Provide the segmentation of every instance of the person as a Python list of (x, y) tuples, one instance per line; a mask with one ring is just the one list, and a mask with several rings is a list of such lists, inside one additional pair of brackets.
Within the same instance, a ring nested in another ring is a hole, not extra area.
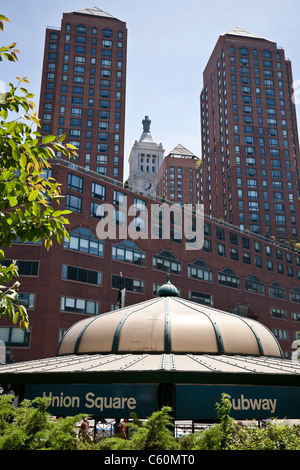
[(129, 420), (125, 419), (121, 422), (120, 429), (120, 434), (122, 438), (126, 438), (127, 436), (127, 421)]
[(82, 422), (80, 426), (79, 433), (79, 437), (81, 437), (88, 434), (89, 426), (89, 424), (88, 419), (85, 418)]

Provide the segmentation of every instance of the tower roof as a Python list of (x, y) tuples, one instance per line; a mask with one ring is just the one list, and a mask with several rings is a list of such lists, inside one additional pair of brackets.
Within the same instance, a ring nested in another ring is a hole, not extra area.
[(114, 19), (118, 19), (117, 18), (102, 10), (95, 6), (94, 7), (84, 8), (86, 9), (78, 10), (70, 13), (73, 13), (87, 15), (102, 17)]
[(244, 30), (244, 29), (237, 27), (236, 27), (223, 34), (222, 36), (227, 35), (231, 35), (244, 37), (256, 39), (261, 39), (265, 40), (267, 39), (260, 36), (254, 34)]
[(174, 155), (183, 156), (191, 158), (197, 158), (194, 154), (183, 146), (184, 145), (179, 144), (168, 154), (170, 155)]

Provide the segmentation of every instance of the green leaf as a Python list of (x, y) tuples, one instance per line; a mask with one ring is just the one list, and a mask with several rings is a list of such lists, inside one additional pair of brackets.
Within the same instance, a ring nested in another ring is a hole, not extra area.
[(63, 215), (72, 213), (71, 211), (67, 210), (64, 210), (60, 211), (55, 211), (52, 215), (53, 218)]
[(2, 113), (0, 113), (4, 120), (6, 120), (8, 115), (8, 111), (5, 109), (4, 109), (0, 112)]
[(25, 168), (27, 161), (26, 155), (24, 154), (22, 154), (20, 160), (20, 164), (21, 168)]
[(9, 196), (9, 201), (10, 207), (13, 207), (17, 205), (18, 204), (18, 200), (15, 196), (11, 196), (10, 198)]
[(47, 135), (49, 136), (45, 136), (42, 140), (42, 144), (46, 144), (51, 142), (55, 140), (55, 136), (51, 135)]
[(39, 190), (37, 189), (34, 190), (30, 192), (32, 193), (29, 194), (28, 201), (33, 201), (38, 196), (39, 192)]

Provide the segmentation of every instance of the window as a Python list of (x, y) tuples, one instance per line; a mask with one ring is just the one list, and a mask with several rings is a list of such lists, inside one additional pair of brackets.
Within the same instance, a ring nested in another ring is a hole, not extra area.
[(256, 276), (252, 275), (247, 279), (245, 279), (245, 287), (246, 291), (258, 294), (264, 295), (265, 290), (264, 289), (264, 285)]
[(98, 199), (105, 200), (106, 198), (106, 187), (100, 184), (96, 183), (92, 183), (92, 197), (94, 197)]
[(104, 29), (103, 29), (102, 33), (102, 37), (108, 38), (112, 38), (112, 30), (108, 28)]
[(62, 272), (62, 278), (65, 279), (80, 282), (92, 284), (97, 285), (101, 285), (102, 281), (102, 273), (93, 270), (89, 270), (72, 266), (67, 265), (63, 265)]
[(100, 100), (99, 102), (99, 106), (100, 108), (104, 108), (109, 109), (110, 107), (110, 101), (106, 100)]
[(217, 243), (217, 254), (220, 256), (224, 257), (226, 256), (226, 252), (225, 245)]
[(19, 293), (18, 296), (16, 303), (20, 303), (22, 305), (26, 305), (24, 306), (28, 309), (34, 309), (35, 305), (35, 294), (33, 293)]
[(198, 260), (188, 265), (188, 277), (203, 280), (201, 281), (212, 282), (213, 279), (212, 270), (208, 268), (206, 264), (202, 261)]
[[(134, 197), (134, 206), (135, 210), (140, 212), (141, 214), (145, 214), (146, 212), (146, 201), (142, 199)], [(119, 157), (115, 157), (113, 158), (117, 158)]]
[(225, 240), (225, 233), (224, 229), (222, 229), (218, 227), (216, 229), (216, 235), (219, 240)]
[(112, 42), (111, 40), (107, 40), (103, 39), (102, 42), (102, 47), (111, 48), (112, 46)]
[(85, 64), (85, 57), (81, 56), (75, 56), (75, 63), (78, 64)]
[(281, 287), (279, 283), (276, 281), (275, 281), (269, 286), (268, 291), (269, 289), (269, 296), (273, 298), (278, 298), (284, 300), (286, 300), (286, 293), (285, 289)]
[(293, 321), (295, 321), (300, 322), (300, 312), (292, 312), (291, 315)]
[[(37, 276), (38, 274), (39, 263), (38, 261), (18, 260), (17, 261), (16, 265), (17, 263), (18, 271), (20, 276)], [(13, 261), (8, 259), (7, 260), (3, 260), (3, 264), (8, 267)]]
[[(75, 53), (81, 54), (85, 54), (86, 52), (86, 47), (84, 46), (75, 46)], [(81, 62), (84, 63), (85, 63), (85, 61)]]
[(77, 25), (76, 28), (76, 32), (80, 34), (86, 34), (87, 29), (86, 26), (82, 25)]
[(50, 35), (50, 40), (53, 41), (57, 41), (58, 37), (58, 34), (54, 32), (51, 32)]
[(90, 230), (80, 227), (69, 234), (69, 240), (65, 239), (64, 242), (64, 248), (82, 252), (92, 254), (98, 256), (103, 256), (104, 252), (104, 243), (97, 238)]
[(83, 87), (75, 86), (73, 86), (72, 91), (75, 94), (83, 94)]
[(99, 313), (99, 302), (88, 300), (76, 298), (62, 296), (61, 299), (61, 311), (64, 311), (85, 314), (94, 315), (98, 315)]
[(115, 190), (114, 192), (113, 201), (114, 204), (119, 206), (122, 207), (126, 207), (127, 205), (127, 195), (124, 193)]
[(240, 55), (243, 56), (248, 56), (249, 54), (249, 52), (247, 48), (245, 47), (240, 47), (239, 52), (240, 50)]
[(243, 261), (246, 264), (251, 264), (250, 254), (246, 252), (244, 252), (242, 253)]
[(288, 318), (287, 311), (282, 309), (276, 308), (272, 308), (271, 306), (270, 312), (271, 316), (277, 318), (286, 319)]
[(171, 273), (181, 275), (181, 262), (176, 260), (176, 259), (170, 252), (164, 251), (157, 255), (153, 255), (153, 261), (152, 263), (153, 269), (161, 270), (162, 271)]
[(205, 238), (204, 237), (203, 249), (204, 251), (212, 253), (212, 244), (211, 240), (209, 240)]
[(127, 221), (126, 215), (126, 211), (120, 210), (115, 210), (113, 213), (113, 223), (121, 226), (126, 227)]
[(66, 208), (71, 211), (81, 213), (82, 211), (82, 198), (78, 197), (73, 195), (67, 194), (66, 204)]
[(142, 266), (145, 266), (146, 260), (146, 253), (140, 251), (138, 247), (131, 241), (125, 240), (119, 244), (112, 246), (112, 259), (115, 260), (125, 262)]
[(218, 283), (225, 286), (235, 288), (240, 288), (240, 281), (239, 277), (235, 275), (235, 274), (231, 269), (227, 268), (226, 267), (223, 271), (218, 273)]
[(111, 68), (112, 64), (112, 61), (108, 59), (102, 59), (101, 62), (101, 66), (104, 67)]
[(68, 189), (71, 189), (75, 191), (82, 192), (83, 190), (83, 178), (73, 174), (68, 173)]
[(90, 210), (90, 216), (94, 218), (103, 219), (105, 216), (105, 205), (103, 204), (99, 204), (93, 201), (91, 201)]
[(201, 292), (189, 291), (189, 299), (200, 304), (208, 305), (212, 306), (213, 304), (213, 296), (208, 294), (202, 293)]
[(80, 116), (82, 115), (82, 110), (83, 109), (79, 108), (72, 107), (71, 110), (71, 115)]
[(84, 84), (84, 77), (82, 76), (74, 76), (73, 79), (73, 83), (80, 84)]
[(294, 302), (300, 303), (300, 289), (296, 287), (294, 288), (290, 291), (290, 299), (293, 303)]
[(96, 172), (101, 174), (103, 175), (107, 175), (107, 167), (103, 166), (96, 166)]
[[(129, 291), (134, 292), (140, 293), (144, 293), (145, 291), (145, 281), (130, 278), (124, 277), (122, 277), (124, 287)], [(120, 283), (121, 279), (120, 276), (116, 275), (112, 275), (112, 288), (120, 289)]]
[(30, 338), (30, 329), (26, 329), (24, 332), (22, 329), (15, 327), (3, 327), (1, 328), (0, 329), (0, 340), (4, 341), (5, 345), (8, 346), (16, 346), (27, 347), (29, 346)]
[(277, 329), (273, 328), (272, 331), (276, 338), (284, 340), (289, 340), (289, 331), (287, 330)]

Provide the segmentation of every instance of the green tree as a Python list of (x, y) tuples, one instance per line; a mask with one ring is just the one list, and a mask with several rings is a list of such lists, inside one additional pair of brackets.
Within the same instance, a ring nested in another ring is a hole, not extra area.
[(163, 407), (160, 411), (154, 412), (146, 421), (136, 425), (137, 421), (128, 424), (129, 434), (129, 439), (123, 439), (119, 437), (113, 437), (105, 439), (99, 445), (100, 450), (148, 450), (152, 451), (159, 450), (180, 450), (180, 445), (174, 436), (171, 430), (173, 426), (171, 414), (171, 408), (167, 407)]
[[(32, 129), (41, 127), (37, 117), (32, 95), (23, 85), (28, 82), (27, 78), (17, 78), (18, 82), (15, 86), (10, 82), (8, 91), (0, 99), (0, 250), (0, 317), (7, 314), (15, 325), (19, 321), (20, 327), (24, 330), (28, 325), (28, 317), (26, 308), (17, 301), (19, 284), (15, 279), (18, 274), (17, 263), (13, 262), (8, 266), (3, 262), (5, 254), (3, 250), (16, 240), (23, 242), (44, 240), (45, 248), (49, 249), (55, 239), (60, 243), (68, 236), (66, 228), (68, 221), (65, 216), (71, 211), (59, 210), (58, 204), (62, 198), (61, 185), (52, 178), (47, 176), (47, 170), (51, 169), (50, 160), (56, 158), (55, 150), (59, 150), (70, 158), (74, 158), (76, 148), (70, 144), (63, 145), (64, 135), (57, 137), (51, 135), (42, 137), (39, 131)], [(0, 48), (0, 60), (17, 61), (17, 51), (14, 43), (8, 46)], [(0, 14), (0, 30), (3, 31), (3, 21), (10, 21), (4, 16)]]
[(226, 394), (222, 394), (220, 402), (216, 404), (217, 415), (219, 422), (198, 433), (188, 435), (182, 438), (181, 443), (182, 448), (192, 450), (229, 450), (232, 437), (236, 434), (238, 428), (233, 418), (230, 417), (231, 404), (230, 401), (226, 396)]
[(24, 400), (17, 409), (13, 405), (14, 395), (0, 396), (0, 450), (66, 450), (89, 449), (90, 447), (78, 439), (76, 431), (76, 425), (82, 419), (84, 415), (80, 415), (52, 420), (47, 410), (48, 398), (43, 398), (39, 397), (32, 401), (28, 400)]

